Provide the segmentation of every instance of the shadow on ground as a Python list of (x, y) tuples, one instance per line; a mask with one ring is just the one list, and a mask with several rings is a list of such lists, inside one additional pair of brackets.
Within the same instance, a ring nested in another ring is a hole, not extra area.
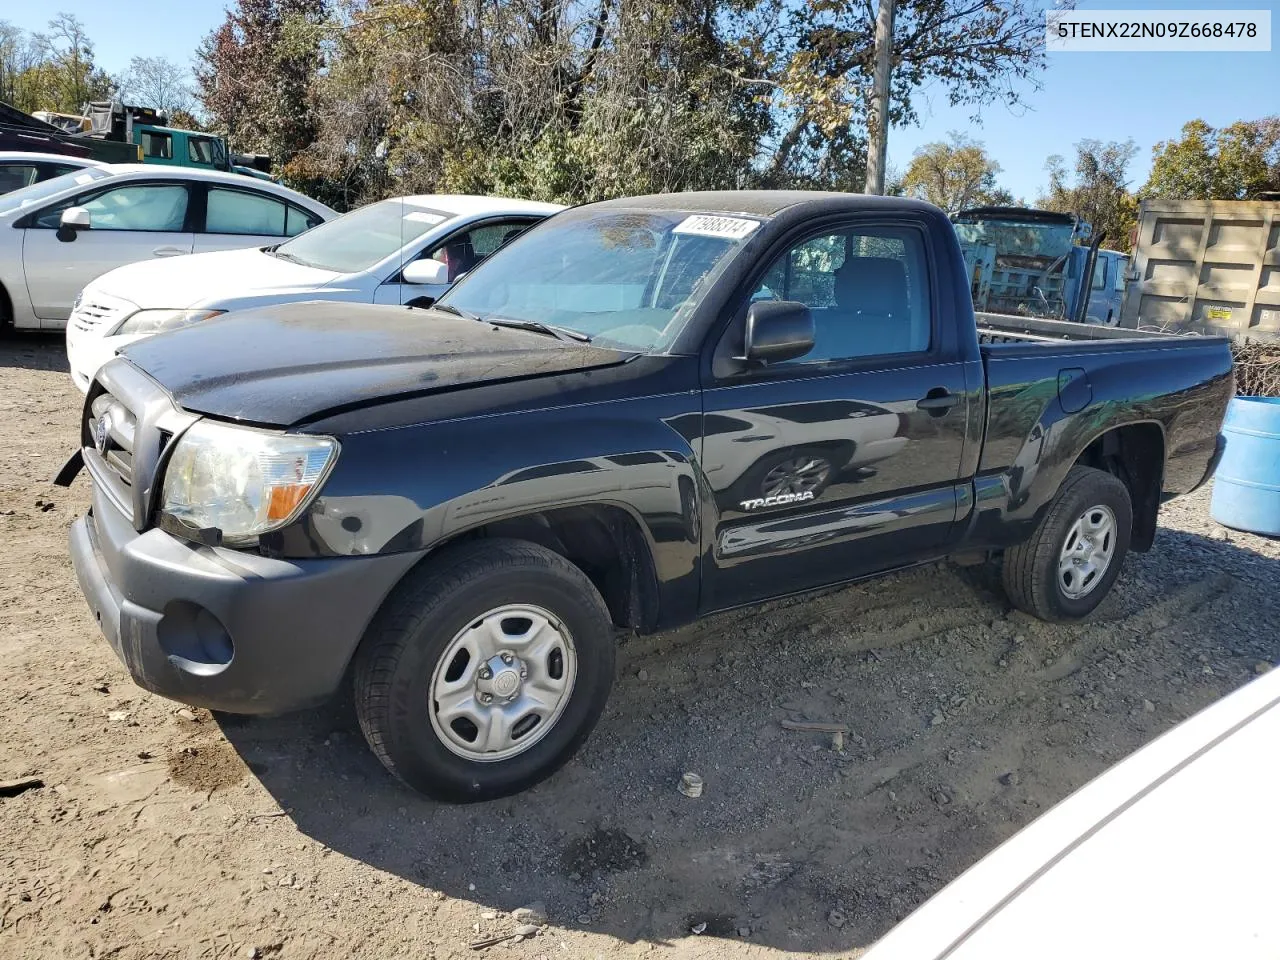
[[(366, 748), (348, 705), (272, 720), (218, 717), (228, 739), (303, 832), (342, 854), (445, 894), (504, 910), (542, 900), (555, 923), (636, 940), (669, 941), (706, 922), (704, 935), (738, 938), (786, 950), (841, 951), (866, 945), (1004, 838), (1125, 754), (1250, 677), (1256, 659), (1278, 655), (1275, 636), (1241, 637), (1231, 627), (1241, 603), (1272, 608), (1277, 562), (1219, 539), (1162, 529), (1155, 553), (1130, 559), (1118, 590), (1089, 625), (1051, 627), (1009, 610), (992, 568), (933, 567), (799, 601), (716, 617), (684, 630), (625, 644), (611, 706), (582, 755), (550, 781), (520, 796), (482, 805), (451, 807), (427, 801), (395, 783)], [(844, 753), (820, 736), (780, 730), (785, 717), (848, 722), (852, 730)], [(675, 790), (684, 770), (698, 771), (707, 782), (703, 798), (690, 801)], [(1137, 697), (1159, 702), (1159, 713), (1146, 712)]]
[(61, 331), (35, 332), (4, 330), (0, 335), (0, 368), (18, 368), (32, 370), (50, 370), (60, 372), (69, 372), (66, 350), (65, 334)]

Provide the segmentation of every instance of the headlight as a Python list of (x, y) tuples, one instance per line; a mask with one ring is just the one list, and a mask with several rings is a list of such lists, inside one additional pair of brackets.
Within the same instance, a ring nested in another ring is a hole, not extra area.
[(217, 316), (227, 312), (222, 310), (196, 309), (146, 309), (131, 314), (115, 332), (117, 334), (154, 334), (182, 328)]
[(218, 528), (227, 545), (249, 545), (261, 534), (282, 527), (296, 517), (317, 491), (335, 460), (340, 446), (333, 438), (277, 433), (199, 420), (180, 437), (168, 463), (163, 486), (162, 511), (183, 524), (199, 528)]

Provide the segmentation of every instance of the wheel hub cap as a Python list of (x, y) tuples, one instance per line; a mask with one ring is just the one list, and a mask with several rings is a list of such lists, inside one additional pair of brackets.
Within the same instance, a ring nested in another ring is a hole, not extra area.
[(576, 654), (569, 630), (548, 611), (534, 606), (510, 604), (490, 611), (460, 630), (445, 649), (431, 677), (429, 710), (433, 731), (450, 751), (469, 760), (484, 761), (502, 760), (527, 750), (550, 731), (570, 699), (576, 675)]
[(781, 463), (768, 472), (762, 484), (763, 490), (766, 496), (784, 493), (801, 493), (815, 490), (825, 482), (830, 471), (830, 466), (826, 461), (816, 457), (802, 456)]
[(1068, 598), (1079, 599), (1093, 591), (1105, 576), (1114, 555), (1117, 523), (1112, 509), (1103, 505), (1096, 505), (1086, 510), (1071, 526), (1063, 543), (1058, 566), (1060, 587)]

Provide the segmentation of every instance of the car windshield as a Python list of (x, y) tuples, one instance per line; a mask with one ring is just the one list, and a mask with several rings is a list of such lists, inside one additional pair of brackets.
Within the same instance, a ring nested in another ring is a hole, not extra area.
[(355, 273), (363, 271), (390, 256), (425, 233), (452, 218), (454, 214), (391, 198), (366, 206), (320, 225), (276, 247), (275, 255), (310, 266), (338, 273)]
[(711, 284), (760, 225), (761, 221), (733, 215), (588, 207), (564, 212), (537, 226), (492, 255), (441, 298), (440, 304), (477, 318), (542, 324), (582, 333), (603, 344), (643, 352), (661, 352), (673, 342)]
[(30, 206), (66, 190), (85, 185), (110, 176), (111, 172), (103, 168), (87, 167), (0, 196), (0, 214)]

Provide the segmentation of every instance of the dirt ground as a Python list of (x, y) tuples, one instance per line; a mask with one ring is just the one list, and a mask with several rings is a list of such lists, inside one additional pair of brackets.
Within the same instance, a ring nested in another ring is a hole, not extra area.
[[(1048, 626), (1011, 611), (991, 568), (938, 566), (766, 609), (720, 616), (686, 630), (625, 643), (611, 706), (582, 755), (549, 782), (522, 796), (474, 807), (441, 807), (397, 785), (366, 749), (347, 707), (276, 719), (247, 720), (188, 710), (135, 688), (99, 634), (75, 584), (65, 547), (66, 528), (89, 502), (85, 480), (65, 491), (47, 482), (76, 443), (79, 396), (69, 381), (59, 338), (0, 342), (0, 654), (6, 691), (0, 716), (0, 781), (37, 775), (45, 785), (0, 801), (0, 956), (7, 958), (437, 958), (474, 956), (468, 942), (514, 929), (513, 908), (543, 903), (550, 921), (538, 937), (492, 950), (517, 958), (657, 956), (711, 958), (860, 952), (906, 913), (1023, 825), (1121, 757), (1249, 679), (1279, 656), (1280, 542), (1229, 532), (1209, 520), (1207, 492), (1167, 506), (1154, 551), (1130, 557), (1112, 597), (1086, 626)], [(782, 730), (786, 718), (846, 722), (853, 731), (839, 752), (827, 736)], [(694, 801), (675, 789), (685, 770), (703, 775), (706, 792)]]

